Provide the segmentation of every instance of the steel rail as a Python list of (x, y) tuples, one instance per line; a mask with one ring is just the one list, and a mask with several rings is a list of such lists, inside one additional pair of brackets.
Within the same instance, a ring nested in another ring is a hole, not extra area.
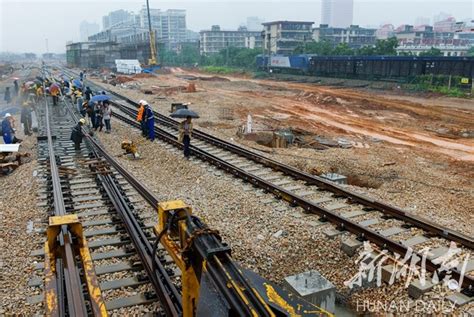
[[(315, 184), (336, 194), (371, 208), (379, 210), (404, 221), (417, 226), (431, 233), (459, 243), (470, 249), (474, 249), (474, 243), (473, 239), (450, 229), (435, 224), (421, 217), (414, 216), (400, 209), (346, 190), (323, 179), (303, 172), (296, 169), (237, 146), (200, 131), (194, 129), (193, 134), (206, 141), (279, 171), (298, 179), (304, 180), (309, 184)], [(411, 249), (368, 228), (363, 227), (352, 221), (336, 214), (288, 191), (234, 166), (209, 153), (191, 145), (191, 151), (194, 155), (251, 183), (291, 203), (302, 207), (307, 212), (318, 214), (323, 219), (335, 223), (339, 228), (347, 230), (357, 235), (361, 239), (367, 239), (380, 247), (405, 256)], [(183, 145), (178, 142), (175, 136), (155, 126), (155, 132), (159, 138), (181, 149)], [(134, 118), (137, 110), (116, 102), (111, 103), (118, 107), (126, 114)], [(429, 271), (437, 271), (442, 275), (441, 267), (426, 258), (426, 266)], [(462, 287), (474, 287), (474, 278), (469, 276), (463, 276)], [(114, 112), (115, 117), (138, 128), (139, 123)], [(170, 125), (177, 124), (175, 120), (155, 112), (155, 116), (162, 119), (161, 121)], [(137, 107), (137, 103), (117, 93), (111, 92), (117, 97)], [(461, 272), (453, 268), (452, 274), (455, 279), (462, 280)]]
[[(171, 280), (164, 266), (156, 256), (153, 259), (153, 247), (150, 243), (147, 236), (134, 216), (132, 211), (125, 200), (121, 191), (110, 174), (98, 173), (98, 177), (103, 185), (107, 195), (123, 222), (126, 230), (138, 254), (162, 306), (167, 316), (178, 316), (182, 315), (182, 311), (181, 296)], [(158, 206), (158, 199), (142, 184), (131, 174), (122, 167), (111, 155), (107, 153), (97, 141), (83, 128), (83, 132), (85, 136), (94, 158), (104, 158), (106, 162), (117, 170), (155, 210)], [(69, 105), (67, 108), (74, 121), (78, 123), (78, 118)]]
[[(298, 196), (291, 192), (283, 188), (239, 168), (209, 153), (191, 145), (190, 148), (193, 155), (216, 166), (253, 185), (261, 188), (267, 192), (273, 194), (277, 197), (285, 200), (294, 205), (302, 207), (306, 212), (318, 215), (325, 221), (329, 221), (337, 225), (339, 229), (348, 231), (357, 235), (360, 240), (368, 240), (382, 249), (386, 249), (399, 254), (402, 258), (407, 254), (411, 253), (418, 256), (420, 259), (424, 256), (407, 247), (366, 227), (360, 225), (310, 201)], [(178, 142), (176, 136), (155, 126), (155, 133), (158, 138), (179, 148), (182, 148), (182, 143)], [(460, 281), (462, 278), (462, 286), (467, 288), (474, 286), (474, 278), (470, 276), (463, 276), (460, 271), (456, 269), (451, 269), (452, 277)], [(432, 272), (437, 272), (441, 277), (445, 273), (442, 269), (442, 264), (438, 265), (426, 258), (426, 269)], [(139, 129), (140, 125), (135, 120), (125, 117), (117, 113), (113, 113), (115, 117)]]
[[(197, 138), (260, 164), (270, 168), (275, 171), (279, 171), (296, 179), (304, 181), (309, 185), (314, 185), (334, 193), (341, 197), (345, 197), (351, 201), (356, 202), (368, 207), (378, 210), (395, 218), (411, 224), (424, 230), (448, 240), (456, 242), (470, 249), (474, 249), (474, 240), (473, 238), (451, 229), (437, 224), (425, 218), (414, 215), (397, 207), (389, 205), (378, 200), (350, 191), (320, 177), (309, 174), (297, 169), (243, 148), (221, 139), (201, 131), (194, 129), (192, 134)], [(165, 124), (174, 129), (177, 129), (178, 122), (154, 111), (156, 117), (159, 117), (158, 121)], [(113, 102), (111, 103), (121, 109), (128, 108), (118, 103)], [(126, 100), (130, 103), (135, 105), (134, 101)]]
[[(62, 316), (87, 316), (87, 309), (85, 305), (85, 300), (83, 295), (79, 270), (74, 256), (71, 235), (66, 226), (62, 226), (61, 233), (59, 237), (61, 245), (61, 253), (62, 261), (58, 261), (59, 267), (55, 270), (60, 272), (59, 276), (56, 280), (62, 285), (52, 285), (53, 283), (45, 284), (45, 287), (49, 286), (57, 290), (65, 289), (65, 294), (61, 293), (66, 296), (67, 308), (67, 313), (64, 306), (57, 303), (53, 303), (51, 314)], [(49, 111), (49, 105), (46, 97), (44, 98), (45, 104), (46, 130), (47, 138), (51, 179), (53, 190), (53, 203), (54, 207), (53, 214), (57, 216), (62, 216), (66, 215), (66, 209), (64, 203), (64, 199), (61, 187), (61, 183), (53, 145), (53, 140), (51, 130)], [(43, 90), (45, 85), (43, 81)]]

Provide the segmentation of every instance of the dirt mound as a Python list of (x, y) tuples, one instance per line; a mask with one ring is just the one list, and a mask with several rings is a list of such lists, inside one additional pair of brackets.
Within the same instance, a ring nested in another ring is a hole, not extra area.
[(137, 78), (151, 78), (155, 77), (151, 74), (147, 73), (138, 73), (140, 74), (136, 74), (132, 76), (132, 77), (136, 79)]
[(120, 76), (117, 76), (115, 80), (116, 82), (121, 84), (124, 83), (132, 81), (134, 81), (134, 79), (132, 77), (128, 76), (118, 75)]

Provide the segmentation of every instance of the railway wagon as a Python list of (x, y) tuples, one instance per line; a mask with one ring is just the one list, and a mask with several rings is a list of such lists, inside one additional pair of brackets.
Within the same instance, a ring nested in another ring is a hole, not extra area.
[(375, 56), (314, 56), (310, 58), (309, 73), (318, 76), (357, 78), (368, 78), (406, 78), (421, 75), (448, 75), (474, 78), (474, 57), (441, 57)]

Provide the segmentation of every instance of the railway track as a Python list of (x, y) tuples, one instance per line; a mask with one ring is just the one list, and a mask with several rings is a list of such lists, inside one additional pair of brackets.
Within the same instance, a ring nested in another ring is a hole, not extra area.
[(45, 316), (74, 316), (141, 315), (148, 313), (158, 316), (277, 316), (315, 316), (330, 316), (325, 310), (292, 295), (254, 273), (243, 269), (230, 257), (231, 248), (222, 241), (217, 231), (209, 228), (198, 218), (192, 215), (192, 208), (180, 201), (159, 202), (152, 192), (127, 171), (82, 127), (86, 140), (79, 149), (74, 149), (70, 140), (71, 129), (80, 120), (69, 100), (62, 100), (60, 105), (51, 107), (45, 99), (45, 106), (39, 110), (40, 125), (38, 141), (38, 154), (41, 164), (39, 176), (43, 206), (51, 210), (44, 248), (35, 251), (30, 255), (38, 259), (37, 271), (44, 271), (44, 276), (30, 280), (29, 287), (43, 287), (44, 292), (27, 300), (31, 304), (45, 301)]
[[(443, 277), (445, 273), (436, 260), (447, 252), (452, 241), (466, 254), (474, 250), (474, 242), (472, 238), (450, 229), (438, 225), (426, 219), (411, 214), (405, 211), (346, 189), (322, 178), (308, 174), (232, 143), (225, 141), (199, 130), (194, 130), (191, 151), (194, 156), (241, 179), (266, 193), (269, 199), (262, 199), (262, 203), (273, 205), (276, 210), (283, 208), (279, 200), (284, 200), (294, 207), (300, 207), (303, 212), (316, 214), (321, 223), (329, 221), (337, 228), (327, 231), (328, 236), (333, 237), (347, 230), (356, 236), (351, 243), (357, 247), (359, 242), (367, 240), (378, 246), (380, 250), (386, 250), (403, 256), (413, 250), (417, 253), (427, 246), (431, 248), (426, 260), (426, 269)], [(183, 147), (177, 140), (177, 121), (155, 111), (155, 132), (158, 139), (177, 148)], [(112, 105), (116, 107), (114, 117), (128, 124), (140, 128), (135, 121), (137, 103), (122, 95), (112, 92), (113, 96)], [(451, 270), (452, 278), (462, 282), (462, 287), (465, 292), (471, 294), (474, 284), (472, 259), (465, 268), (465, 272), (461, 272), (462, 264)], [(99, 85), (91, 83), (88, 85), (99, 90), (105, 89)]]
[[(63, 271), (69, 273), (57, 278), (59, 287), (55, 291), (63, 298), (58, 298), (56, 308), (46, 307), (48, 313), (57, 311), (80, 315), (98, 315), (100, 305), (108, 313), (121, 315), (125, 313), (138, 315), (148, 312), (164, 313), (171, 305), (164, 306), (159, 303), (167, 300), (179, 303), (180, 272), (162, 247), (158, 248), (156, 256), (152, 257), (154, 237), (152, 229), (157, 223), (157, 213), (135, 188), (139, 182), (124, 171), (120, 175), (98, 151), (100, 145), (91, 138), (81, 144), (81, 151), (76, 151), (70, 138), (71, 130), (77, 120), (67, 105), (56, 107), (48, 105), (39, 108), (39, 124), (38, 151), (40, 192), (39, 197), (43, 202), (43, 206), (53, 211), (50, 216), (77, 216), (82, 225), (92, 265), (95, 269), (96, 286), (100, 289), (101, 296), (92, 296), (85, 287), (88, 271), (77, 259), (74, 246), (68, 253), (67, 261), (60, 259), (69, 265), (64, 269), (56, 268), (57, 273)], [(48, 249), (41, 248), (31, 253), (36, 262), (36, 277), (31, 279), (29, 283), (30, 287), (44, 288), (44, 292), (27, 300), (31, 304), (44, 301), (44, 294), (49, 295), (50, 284), (41, 277), (42, 270), (48, 277), (48, 267), (44, 265), (44, 257), (48, 255)], [(65, 232), (71, 242), (78, 240), (71, 233)], [(154, 200), (156, 207), (156, 197), (147, 197)], [(129, 182), (135, 182), (133, 187)]]

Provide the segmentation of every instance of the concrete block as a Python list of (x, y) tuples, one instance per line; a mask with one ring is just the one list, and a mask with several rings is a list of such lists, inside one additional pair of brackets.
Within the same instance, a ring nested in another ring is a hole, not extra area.
[(430, 291), (436, 284), (432, 283), (430, 279), (426, 278), (423, 285), (419, 279), (412, 281), (408, 287), (408, 295), (414, 299), (417, 299), (424, 295), (425, 293)]
[(329, 198), (319, 198), (311, 201), (311, 202), (315, 204), (319, 204), (333, 200)]
[(303, 298), (307, 301), (325, 310), (333, 313), (335, 310), (335, 302), (336, 290), (335, 286), (326, 279), (317, 271), (313, 270), (310, 271), (287, 277), (283, 280), (283, 287)]
[(407, 230), (407, 229), (399, 227), (393, 227), (386, 229), (379, 232), (382, 235), (386, 237), (392, 236), (403, 232)]
[(397, 274), (393, 272), (395, 268), (393, 265), (385, 265), (387, 266), (383, 266), (381, 271), (382, 273), (381, 280), (386, 283), (389, 284), (392, 274)]
[(334, 173), (325, 173), (327, 174), (322, 174), (321, 177), (336, 183), (341, 184), (347, 184), (347, 178), (346, 176)]
[[(473, 259), (469, 259), (471, 260), (468, 260), (465, 270), (465, 273), (468, 273), (474, 270), (474, 261)], [(460, 262), (456, 268), (460, 271), (461, 271), (464, 265), (464, 257), (462, 257), (460, 261)]]
[(343, 217), (347, 218), (351, 218), (359, 216), (366, 214), (366, 212), (365, 211), (357, 210), (355, 211), (353, 211), (342, 214)]
[(439, 247), (434, 249), (433, 249), (428, 252), (427, 257), (429, 260), (433, 260), (437, 258), (446, 254), (448, 250), (448, 248), (446, 247)]
[(379, 220), (374, 218), (373, 219), (369, 219), (364, 221), (359, 222), (360, 225), (366, 227), (376, 224), (380, 223), (379, 222)]
[(464, 305), (472, 301), (473, 301), (474, 297), (470, 297), (461, 293), (455, 293), (451, 295), (446, 298), (453, 303), (454, 303), (459, 307)]
[(344, 253), (351, 257), (357, 252), (358, 248), (362, 246), (362, 242), (359, 241), (353, 238), (349, 238), (343, 241), (342, 240), (341, 248)]
[(327, 210), (331, 211), (344, 208), (348, 207), (350, 206), (344, 203), (333, 203), (335, 204), (331, 204), (325, 207)]
[(323, 231), (323, 232), (329, 239), (333, 239), (337, 236), (342, 234), (344, 232), (331, 228), (328, 229)]
[(419, 244), (426, 242), (429, 239), (423, 236), (415, 236), (415, 237), (402, 241), (401, 243), (407, 247), (411, 247), (416, 245)]

